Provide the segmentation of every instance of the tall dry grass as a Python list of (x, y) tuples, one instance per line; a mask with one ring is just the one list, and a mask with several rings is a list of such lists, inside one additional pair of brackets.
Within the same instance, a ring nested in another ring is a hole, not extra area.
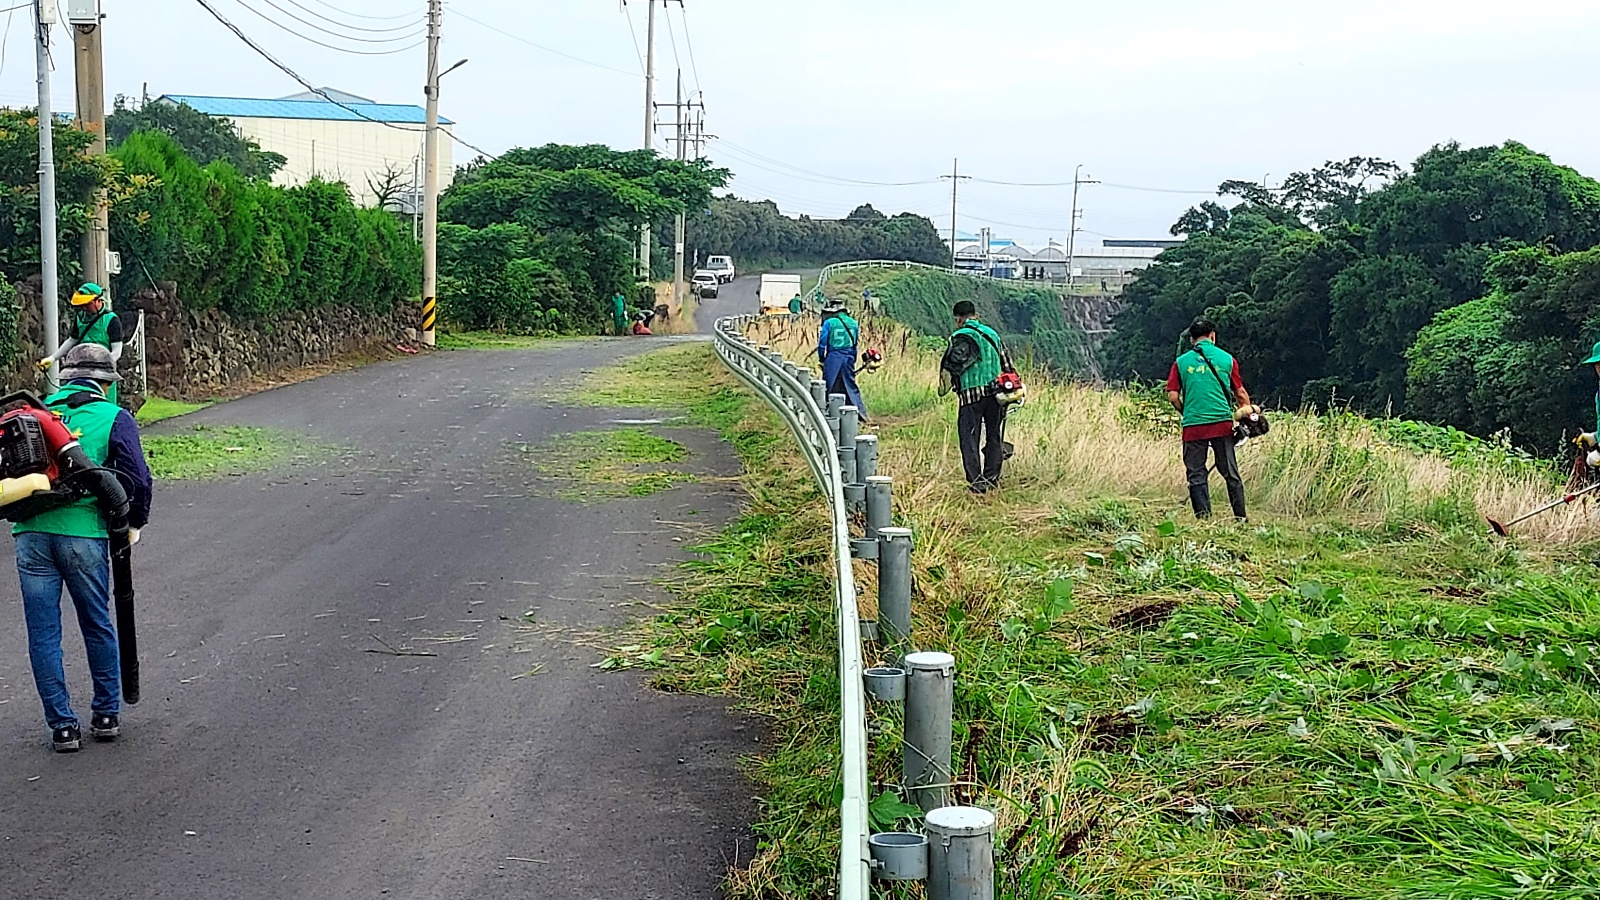
[[(1357, 524), (1410, 521), (1423, 528), (1486, 515), (1503, 521), (1558, 497), (1561, 490), (1554, 471), (1496, 469), (1479, 464), (1460, 464), (1385, 442), (1369, 423), (1351, 414), (1314, 415), (1274, 413), (1271, 434), (1240, 447), (1239, 458), (1252, 517), (1303, 520), (1330, 518)], [(1039, 372), (1025, 372), (1029, 400), (1008, 417), (1007, 436), (1016, 446), (999, 499), (1009, 505), (1055, 509), (1088, 499), (1118, 496), (1169, 505), (1175, 515), (1185, 509), (1186, 493), (1177, 426), (1156, 404), (1130, 393), (1071, 383), (1051, 383)], [(955, 430), (956, 401), (937, 395), (939, 351), (888, 318), (864, 318), (862, 345), (883, 351), (885, 366), (858, 379), (878, 433), (906, 433), (913, 440), (885, 441), (882, 465), (887, 473), (917, 474), (904, 496), (938, 523), (937, 504), (966, 496)], [(1600, 539), (1600, 516), (1582, 501), (1528, 520), (1514, 530), (1521, 539), (1549, 545)], [(816, 316), (776, 317), (752, 324), (751, 338), (781, 350), (788, 359), (815, 364)], [(950, 473), (943, 481), (919, 476), (932, 472)], [(1220, 499), (1220, 479), (1213, 478), (1213, 491)]]

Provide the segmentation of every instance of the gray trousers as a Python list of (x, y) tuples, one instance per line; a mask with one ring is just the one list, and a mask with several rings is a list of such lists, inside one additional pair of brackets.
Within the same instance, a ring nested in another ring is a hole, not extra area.
[(1191, 503), (1197, 518), (1210, 518), (1211, 504), (1209, 485), (1208, 451), (1215, 456), (1216, 468), (1224, 479), (1233, 513), (1239, 520), (1246, 517), (1245, 493), (1235, 454), (1235, 442), (1232, 436), (1205, 440), (1183, 442), (1183, 455)]

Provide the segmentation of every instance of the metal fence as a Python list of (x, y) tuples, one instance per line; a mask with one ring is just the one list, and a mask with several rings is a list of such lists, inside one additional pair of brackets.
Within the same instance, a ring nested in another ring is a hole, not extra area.
[[(754, 345), (742, 330), (758, 316), (746, 315), (717, 320), (713, 344), (726, 365), (782, 417), (793, 433), (831, 512), (840, 700), (840, 771), (842, 789), (838, 899), (867, 900), (872, 878), (891, 881), (924, 880), (929, 900), (993, 900), (995, 816), (985, 810), (948, 804), (953, 795), (952, 732), (955, 659), (944, 652), (912, 652), (912, 531), (892, 526), (892, 479), (877, 475), (877, 437), (858, 433), (859, 417), (841, 394), (828, 394), (825, 383), (769, 347)], [(902, 783), (906, 798), (924, 812), (922, 831), (871, 833), (866, 718), (868, 694), (880, 701), (904, 704)], [(878, 621), (864, 623), (859, 617), (854, 565), (856, 558), (878, 564)], [(889, 664), (868, 669), (865, 664), (864, 637), (877, 641)], [(851, 512), (863, 512), (864, 533), (858, 538), (850, 533)]]
[(829, 279), (838, 272), (867, 268), (881, 268), (918, 269), (958, 275), (984, 281), (995, 281), (1011, 284), (1018, 283), (1013, 279), (1001, 279), (985, 274), (915, 262), (890, 260), (860, 260), (832, 264), (826, 267), (819, 273), (817, 282), (810, 292), (811, 299), (820, 299)]

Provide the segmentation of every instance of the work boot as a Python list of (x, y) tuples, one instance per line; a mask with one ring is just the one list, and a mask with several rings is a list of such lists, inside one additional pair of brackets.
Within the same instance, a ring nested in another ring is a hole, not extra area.
[(1197, 519), (1208, 519), (1211, 515), (1211, 505), (1208, 485), (1191, 485), (1189, 489), (1190, 501)]

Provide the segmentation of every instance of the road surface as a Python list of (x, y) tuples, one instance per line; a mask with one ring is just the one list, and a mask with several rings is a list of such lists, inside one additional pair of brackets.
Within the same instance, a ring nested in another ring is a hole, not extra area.
[[(145, 700), (124, 713), (124, 739), (67, 756), (51, 754), (31, 679), (15, 575), (0, 581), (0, 896), (23, 898), (87, 892), (99, 899), (182, 900), (375, 898), (592, 900), (713, 897), (728, 866), (748, 859), (752, 788), (735, 773), (737, 757), (757, 750), (757, 728), (711, 699), (653, 694), (633, 674), (602, 672), (581, 634), (648, 613), (634, 602), (663, 600), (649, 582), (687, 554), (697, 532), (729, 520), (740, 502), (736, 487), (707, 480), (641, 499), (572, 503), (532, 484), (515, 447), (643, 416), (640, 411), (569, 407), (558, 401), (584, 369), (639, 351), (643, 341), (558, 343), (528, 351), (452, 352), (374, 366), (242, 399), (172, 423), (271, 427), (302, 436), (313, 460), (270, 474), (158, 485), (154, 519), (137, 554)], [(713, 435), (679, 429), (697, 467), (726, 474), (734, 463)], [(87, 718), (89, 695), (81, 640), (69, 617), (66, 650), (75, 707)], [(384, 647), (438, 654), (393, 656)]]
[(760, 277), (759, 273), (742, 275), (727, 284), (721, 286), (718, 297), (698, 299), (694, 319), (697, 331), (703, 334), (710, 334), (715, 322), (720, 317), (757, 312)]

